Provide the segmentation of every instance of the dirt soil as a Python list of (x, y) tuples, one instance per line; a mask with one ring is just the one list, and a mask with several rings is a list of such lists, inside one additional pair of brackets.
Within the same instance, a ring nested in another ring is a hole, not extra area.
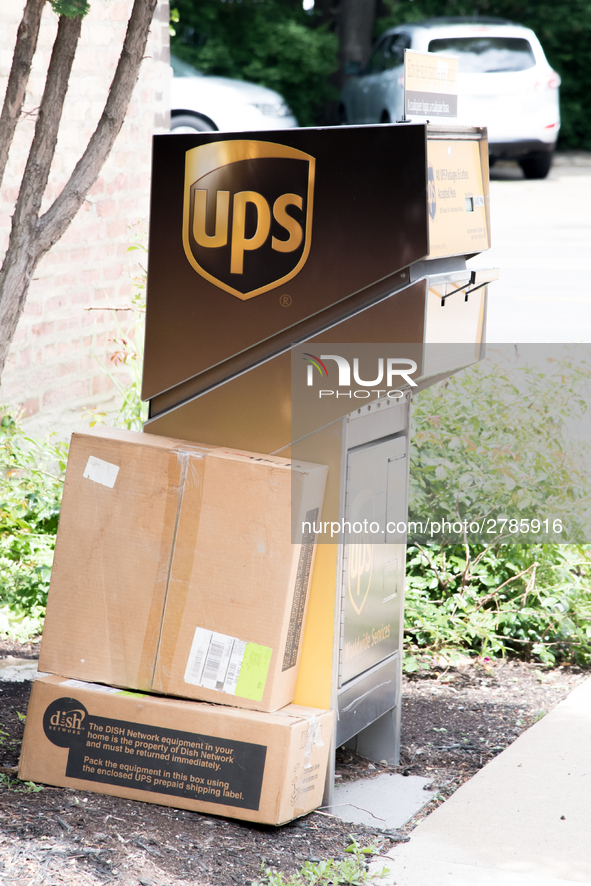
[[(455, 668), (438, 667), (405, 680), (403, 690), (401, 766), (391, 767), (367, 761), (341, 748), (337, 754), (337, 782), (361, 778), (374, 778), (383, 770), (426, 776), (438, 795), (399, 832), (348, 824), (320, 810), (281, 828), (258, 826), (221, 818), (95, 794), (47, 786), (36, 790), (15, 780), (25, 712), (31, 683), (0, 683), (0, 882), (5, 886), (93, 886), (115, 882), (124, 886), (172, 886), (189, 883), (193, 886), (248, 884), (260, 874), (261, 861), (278, 870), (292, 873), (306, 862), (341, 856), (352, 835), (365, 847), (373, 843), (380, 854), (401, 840), (408, 840), (416, 823), (572, 690), (588, 675), (575, 668), (547, 669), (521, 663), (466, 662)], [(0, 657), (35, 658), (39, 648), (0, 643)]]

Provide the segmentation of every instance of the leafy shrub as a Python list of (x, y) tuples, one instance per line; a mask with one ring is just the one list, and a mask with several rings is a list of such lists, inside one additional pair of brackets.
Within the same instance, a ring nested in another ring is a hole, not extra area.
[[(590, 514), (591, 462), (588, 442), (580, 431), (587, 406), (591, 368), (590, 354), (585, 346), (525, 346), (518, 352), (511, 346), (492, 349), (487, 359), (420, 393), (414, 402), (410, 484), (409, 520), (477, 521), (483, 518), (515, 518), (529, 521), (549, 518), (550, 524), (559, 519), (565, 528), (561, 541), (585, 541), (591, 537)], [(534, 532), (528, 541), (538, 541)], [(449, 537), (443, 541), (465, 540)]]
[[(0, 414), (0, 632), (21, 641), (41, 632), (44, 618), (59, 517), (68, 450), (68, 444), (57, 440), (54, 434), (40, 441), (29, 437), (22, 428), (19, 416), (5, 408)], [(147, 405), (140, 399), (143, 353), (146, 271), (140, 260), (137, 275), (133, 278), (134, 288), (131, 308), (135, 319), (124, 328), (115, 316), (117, 331), (112, 343), (115, 349), (110, 361), (117, 366), (126, 365), (130, 375), (128, 384), (124, 385), (108, 366), (101, 364), (103, 370), (112, 380), (120, 395), (121, 407), (111, 423), (129, 430), (140, 430), (147, 416)], [(137, 233), (128, 251), (146, 252), (145, 237)], [(94, 411), (87, 414), (91, 426), (107, 422), (106, 414)]]
[[(524, 348), (526, 363), (508, 359), (507, 354), (484, 361), (419, 394), (415, 399), (410, 464), (410, 519), (464, 519), (515, 512), (530, 519), (546, 516), (563, 518), (573, 535), (589, 539), (589, 448), (582, 434), (577, 434), (572, 418), (585, 414), (590, 376), (589, 355), (584, 346), (572, 346), (541, 360), (539, 347)], [(414, 652), (406, 660), (406, 670), (416, 668), (420, 654), (465, 651), (481, 655), (518, 655), (527, 659), (533, 657), (550, 664), (564, 659), (591, 666), (591, 544), (545, 544), (542, 538), (526, 545), (507, 543), (506, 537), (493, 537), (487, 542), (465, 538), (463, 544), (417, 543), (408, 547), (405, 624), (406, 635)]]
[(67, 444), (61, 443), (50, 437), (42, 441), (34, 440), (25, 434), (15, 416), (5, 411), (0, 422), (0, 631), (23, 638), (40, 630), (44, 614), (58, 523), (67, 454)]
[(337, 68), (337, 37), (324, 26), (318, 26), (318, 15), (305, 13), (302, 6), (281, 0), (229, 0), (225, 2), (209, 0), (197, 4), (189, 0), (177, 0), (172, 51), (204, 73), (247, 80), (278, 91), (285, 99), (302, 125), (307, 126), (316, 124), (327, 99), (336, 98), (336, 91), (329, 85), (329, 77)]
[(534, 657), (546, 664), (567, 660), (585, 666), (591, 666), (591, 553), (590, 546), (544, 544), (526, 545), (497, 543), (492, 545), (412, 546), (408, 548), (405, 612), (405, 633), (411, 647), (411, 654), (406, 663), (406, 670), (416, 669), (417, 656), (424, 652), (450, 654), (462, 651), (484, 656), (514, 655), (527, 659)]

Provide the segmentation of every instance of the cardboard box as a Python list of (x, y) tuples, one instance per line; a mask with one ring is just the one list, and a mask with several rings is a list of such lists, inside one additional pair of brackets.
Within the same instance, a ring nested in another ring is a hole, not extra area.
[(332, 725), (332, 712), (291, 705), (276, 713), (253, 712), (230, 707), (140, 694), (48, 675), (34, 681), (28, 710), (18, 777), (24, 779), (269, 824), (279, 825), (311, 811), (322, 803)]
[(301, 545), (291, 543), (291, 507), (301, 520), (320, 517), (327, 468), (283, 459), (120, 430), (104, 429), (72, 437), (39, 665), (41, 671), (114, 686), (199, 699), (259, 710), (276, 710), (293, 701), (314, 551), (314, 536), (303, 537)]

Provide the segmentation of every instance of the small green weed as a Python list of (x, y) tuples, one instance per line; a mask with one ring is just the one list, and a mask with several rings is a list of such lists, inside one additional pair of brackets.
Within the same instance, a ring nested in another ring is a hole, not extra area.
[(0, 786), (19, 793), (24, 793), (28, 794), (33, 793), (37, 793), (43, 790), (44, 786), (35, 783), (31, 781), (22, 781), (16, 778), (12, 778), (6, 773), (0, 773)]
[(374, 846), (362, 847), (353, 836), (350, 836), (350, 844), (345, 850), (347, 857), (340, 859), (330, 859), (315, 863), (307, 862), (297, 873), (287, 876), (281, 872), (275, 871), (267, 866), (263, 860), (261, 867), (261, 879), (252, 882), (252, 886), (348, 886), (359, 886), (377, 878), (384, 877), (389, 873), (389, 869), (385, 868), (375, 873), (370, 873), (366, 859), (377, 853), (378, 849)]

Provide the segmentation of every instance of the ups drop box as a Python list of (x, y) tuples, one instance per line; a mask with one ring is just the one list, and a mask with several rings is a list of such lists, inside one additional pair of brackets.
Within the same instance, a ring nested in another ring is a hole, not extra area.
[(315, 544), (312, 534), (303, 535), (300, 544), (291, 544), (291, 509), (300, 523), (320, 518), (327, 468), (283, 459), (128, 431), (105, 429), (72, 436), (39, 665), (41, 671), (112, 686), (198, 699), (257, 710), (274, 711), (293, 701)]
[(255, 712), (219, 705), (146, 695), (49, 675), (33, 682), (18, 775), (24, 780), (74, 788), (278, 826), (307, 813), (322, 803), (332, 724), (332, 712), (291, 705), (276, 713)]

